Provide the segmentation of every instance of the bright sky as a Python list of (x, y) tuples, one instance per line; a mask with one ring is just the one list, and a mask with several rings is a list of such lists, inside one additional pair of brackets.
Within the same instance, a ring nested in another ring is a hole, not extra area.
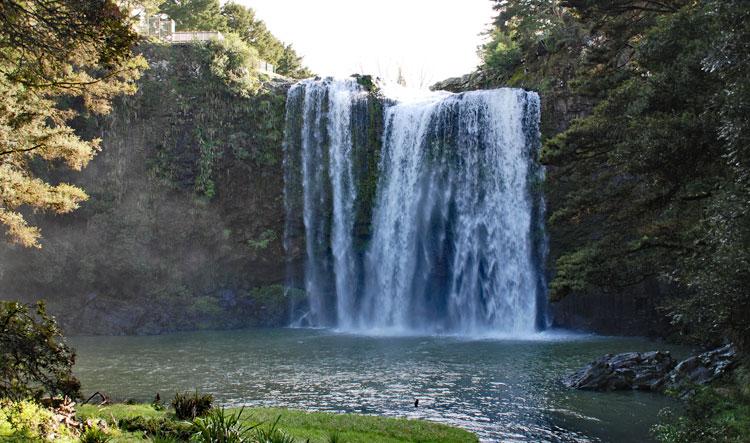
[(377, 0), (373, 1), (341, 0), (235, 0), (254, 9), (258, 17), (265, 21), (272, 33), (285, 43), (291, 43), (307, 64), (317, 75), (343, 77), (356, 73), (366, 73), (392, 80), (396, 79), (398, 67), (402, 67), (408, 86), (428, 86), (437, 81), (471, 72), (479, 62), (476, 50), (484, 39), (480, 34), (488, 28), (493, 16), (491, 0)]

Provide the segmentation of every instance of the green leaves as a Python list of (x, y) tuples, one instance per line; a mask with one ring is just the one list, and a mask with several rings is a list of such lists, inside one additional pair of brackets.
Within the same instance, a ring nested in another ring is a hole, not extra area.
[(74, 399), (79, 397), (80, 383), (73, 375), (72, 368), (75, 361), (75, 352), (66, 345), (54, 319), (47, 314), (44, 302), (37, 303), (35, 313), (27, 306), (17, 302), (1, 301), (0, 306), (0, 397), (16, 400), (46, 396), (67, 396)]

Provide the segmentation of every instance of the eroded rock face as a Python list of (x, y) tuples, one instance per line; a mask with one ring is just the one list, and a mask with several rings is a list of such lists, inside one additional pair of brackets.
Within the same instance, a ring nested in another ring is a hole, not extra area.
[(669, 352), (654, 351), (645, 353), (634, 352), (614, 355), (609, 354), (589, 364), (563, 381), (566, 386), (578, 389), (601, 391), (628, 390), (637, 390), (656, 391), (660, 389), (664, 382), (666, 376), (676, 363)]
[(603, 391), (626, 390), (638, 390), (658, 392), (671, 391), (684, 398), (692, 394), (695, 386), (709, 384), (735, 367), (737, 363), (737, 354), (733, 345), (727, 345), (686, 359), (678, 363), (672, 357), (669, 352), (656, 351), (644, 353), (633, 352), (614, 355), (608, 354), (590, 363), (575, 373), (562, 380), (567, 387), (585, 390)]

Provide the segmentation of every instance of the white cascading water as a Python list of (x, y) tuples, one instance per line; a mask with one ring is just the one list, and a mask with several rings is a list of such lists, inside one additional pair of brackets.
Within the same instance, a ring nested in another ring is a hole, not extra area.
[(361, 91), (356, 82), (350, 80), (341, 82), (333, 82), (329, 88), (329, 120), (328, 125), (330, 137), (329, 156), (329, 175), (332, 187), (333, 205), (333, 223), (331, 237), (332, 254), (334, 261), (334, 271), (338, 327), (352, 328), (349, 313), (354, 311), (353, 301), (356, 290), (356, 273), (353, 235), (354, 227), (354, 208), (356, 193), (353, 161), (352, 128), (351, 121), (353, 101), (361, 99)]
[(369, 108), (356, 105), (369, 98), (354, 80), (337, 80), (304, 81), (291, 89), (288, 100), (285, 160), (287, 230), (295, 216), (294, 189), (301, 193), (306, 253), (304, 278), (310, 312), (307, 324), (334, 326), (346, 330), (405, 333), (420, 332), (523, 335), (534, 332), (539, 326), (538, 300), (543, 296), (543, 247), (539, 243), (541, 197), (532, 192), (533, 184), (541, 178), (542, 170), (534, 161), (538, 145), (539, 100), (537, 94), (512, 88), (456, 94), (436, 93), (414, 100), (388, 99), (383, 117), (384, 126), (375, 194), (369, 232), (364, 242), (355, 236), (355, 224), (360, 172), (355, 160), (358, 147), (353, 144), (355, 113)]

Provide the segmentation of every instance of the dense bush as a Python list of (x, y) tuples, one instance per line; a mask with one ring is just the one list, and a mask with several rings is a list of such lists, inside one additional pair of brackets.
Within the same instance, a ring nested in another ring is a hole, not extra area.
[(213, 396), (210, 394), (201, 394), (197, 392), (191, 393), (176, 393), (172, 403), (176, 415), (179, 419), (186, 420), (193, 420), (198, 417), (202, 417), (206, 415), (211, 411), (213, 402)]
[(73, 376), (72, 369), (75, 360), (75, 352), (66, 345), (54, 319), (47, 314), (44, 303), (38, 303), (33, 313), (28, 305), (3, 300), (0, 304), (0, 398), (20, 400), (45, 396), (68, 396), (72, 398), (79, 398), (80, 382)]
[(662, 411), (660, 424), (654, 427), (653, 432), (658, 439), (665, 443), (699, 442), (703, 443), (722, 442), (747, 442), (750, 437), (750, 372), (744, 367), (740, 367), (732, 375), (709, 386), (698, 387), (695, 394), (687, 400), (686, 407), (683, 414), (679, 415), (670, 410)]
[(55, 420), (52, 412), (33, 401), (13, 401), (5, 399), (0, 401), (0, 441), (9, 442), (52, 441), (60, 442), (73, 441), (73, 435), (67, 427), (61, 425)]

